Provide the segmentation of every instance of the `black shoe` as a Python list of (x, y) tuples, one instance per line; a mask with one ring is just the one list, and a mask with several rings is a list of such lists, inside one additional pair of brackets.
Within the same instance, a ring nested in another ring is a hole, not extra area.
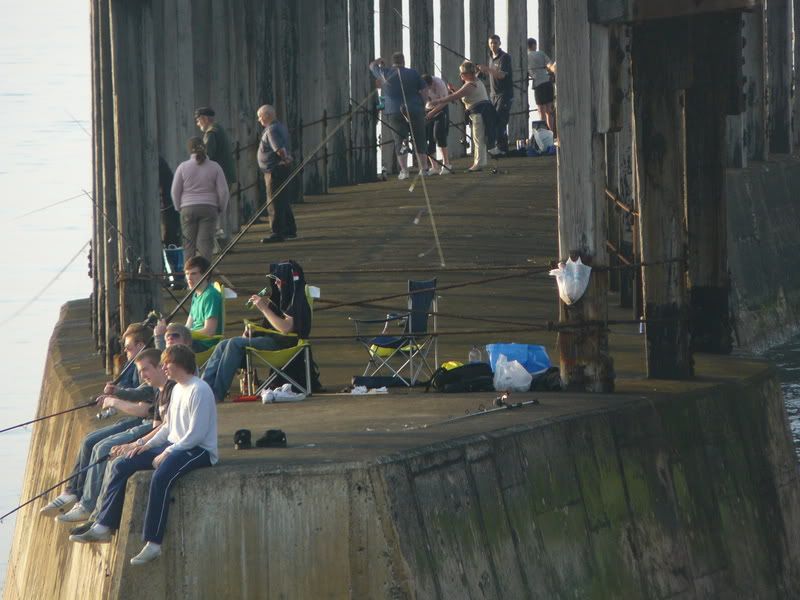
[(86, 522), (69, 530), (69, 535), (81, 535), (89, 530), (94, 523), (94, 521), (90, 520)]
[(247, 429), (242, 429), (235, 432), (234, 437), (234, 446), (235, 450), (248, 449), (252, 448), (251, 437), (251, 431)]
[(273, 234), (269, 236), (261, 239), (261, 243), (277, 243), (285, 241), (284, 237), (277, 234)]
[(286, 447), (287, 443), (286, 434), (281, 430), (267, 430), (264, 436), (256, 441), (255, 445), (260, 448), (275, 447)]

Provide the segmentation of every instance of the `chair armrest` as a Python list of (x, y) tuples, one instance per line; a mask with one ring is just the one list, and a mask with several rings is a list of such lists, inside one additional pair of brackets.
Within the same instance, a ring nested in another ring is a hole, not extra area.
[(351, 316), (347, 318), (356, 323), (370, 324), (385, 323), (398, 320), (407, 319), (410, 313), (405, 313), (403, 314), (397, 314), (377, 319), (358, 319)]
[(224, 339), (224, 335), (220, 334), (213, 335), (209, 336), (196, 331), (194, 331), (190, 334), (193, 340), (202, 341), (220, 341)]
[(267, 334), (272, 334), (284, 336), (293, 336), (297, 337), (297, 333), (283, 333), (279, 331), (272, 329), (263, 327), (249, 320), (244, 319), (245, 328), (252, 332), (255, 332)]

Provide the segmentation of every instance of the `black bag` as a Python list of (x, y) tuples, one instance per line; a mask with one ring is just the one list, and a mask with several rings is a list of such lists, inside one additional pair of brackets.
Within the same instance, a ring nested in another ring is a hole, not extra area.
[[(281, 370), (301, 384), (305, 384), (305, 356), (303, 352), (299, 356), (295, 357), (287, 367)], [(320, 382), (320, 373), (319, 368), (313, 358), (312, 350), (309, 348), (308, 352), (311, 363), (310, 367), (311, 389), (311, 393), (319, 393), (325, 390)], [(276, 378), (269, 386), (275, 388), (289, 382), (279, 374)], [(292, 384), (292, 391), (298, 393), (301, 391)]]
[(426, 385), (426, 392), (432, 387), (435, 391), (447, 393), (481, 392), (486, 391), (494, 391), (492, 367), (487, 363), (476, 362), (449, 369), (440, 368), (435, 371)]

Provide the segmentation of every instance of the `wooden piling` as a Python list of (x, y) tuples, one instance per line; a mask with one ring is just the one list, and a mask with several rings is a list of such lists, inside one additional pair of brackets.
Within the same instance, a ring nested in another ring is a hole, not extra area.
[(488, 37), (495, 33), (494, 28), (494, 0), (467, 0), (469, 3), (469, 18), (470, 46), (467, 55), (474, 63), (486, 64), (488, 57)]
[(793, 56), (792, 87), (793, 92), (791, 97), (792, 105), (792, 152), (795, 154), (800, 153), (800, 0), (792, 0), (793, 34), (793, 43), (792, 48)]
[[(465, 39), (464, 0), (440, 0), (441, 17), (438, 38), (443, 46), (447, 46), (450, 50), (442, 48), (441, 58), (442, 78), (447, 82), (459, 88), (461, 84), (458, 68), (464, 58), (455, 53), (465, 55)], [(449, 118), (452, 123), (448, 135), (448, 150), (451, 158), (458, 158), (465, 155), (465, 148), (461, 142), (465, 137), (464, 114), (463, 104), (459, 101), (449, 105)]]
[(584, 326), (585, 321), (601, 322), (607, 319), (608, 272), (602, 268), (608, 266), (605, 225), (606, 214), (604, 149), (601, 113), (603, 107), (591, 99), (606, 97), (608, 71), (595, 70), (586, 58), (607, 47), (607, 28), (588, 24), (587, 2), (580, 0), (564, 0), (557, 3), (555, 9), (555, 27), (557, 36), (568, 34), (573, 43), (562, 48), (559, 80), (560, 104), (557, 116), (557, 124), (561, 146), (558, 156), (559, 257), (579, 258), (593, 268), (588, 287), (581, 299), (572, 305), (560, 302), (560, 323), (575, 325), (575, 331), (563, 330), (558, 335), (561, 377), (567, 388), (599, 392), (613, 391), (614, 385), (613, 361), (609, 355), (607, 331), (602, 325)]
[(118, 225), (123, 235), (119, 237), (120, 320), (124, 324), (142, 321), (151, 309), (159, 310), (161, 306), (160, 286), (157, 280), (147, 274), (161, 271), (160, 214), (158, 179), (157, 130), (152, 4), (150, 0), (139, 2), (111, 2), (111, 32), (113, 69), (115, 156), (116, 163), (117, 213)]
[(556, 61), (556, 40), (554, 22), (555, 0), (538, 0), (538, 24), (539, 28), (538, 39), (538, 49), (546, 53), (552, 60)]
[(792, 77), (791, 24), (790, 4), (789, 0), (765, 0), (766, 29), (767, 101), (767, 132), (769, 153), (787, 154), (791, 152), (792, 141), (791, 130), (791, 104), (790, 100)]
[(693, 58), (693, 73), (692, 84), (685, 93), (685, 122), (688, 141), (686, 145), (686, 207), (689, 246), (690, 334), (692, 351), (728, 354), (733, 344), (728, 300), (730, 292), (727, 259), (727, 212), (724, 194), (724, 179), (727, 157), (725, 138), (729, 106), (729, 83), (740, 78), (740, 70), (734, 70), (731, 60), (740, 36), (739, 14), (709, 14), (690, 18), (690, 51)]
[[(348, 7), (349, 13), (350, 75), (350, 97), (353, 104), (359, 102), (374, 89), (374, 84), (366, 66), (374, 57), (374, 24), (373, 5), (369, 3), (350, 2)], [(377, 163), (375, 146), (377, 141), (375, 122), (377, 116), (373, 114), (377, 92), (364, 107), (354, 114), (351, 125), (353, 150), (353, 177), (356, 182), (374, 181), (377, 173)]]
[(507, 39), (503, 40), (505, 49), (511, 56), (514, 80), (517, 87), (514, 91), (514, 99), (511, 109), (512, 115), (509, 120), (508, 131), (509, 142), (513, 149), (514, 141), (519, 139), (526, 140), (529, 134), (528, 91), (530, 87), (527, 75), (527, 2), (523, 0), (505, 0), (508, 17), (508, 32)]
[[(379, 0), (380, 55), (388, 66), (391, 62), (391, 55), (396, 52), (402, 52), (403, 47), (402, 32), (403, 17), (402, 12), (402, 0)], [(382, 145), (382, 167), (388, 175), (398, 173), (398, 164), (392, 143)], [(392, 131), (385, 125), (381, 125), (381, 142), (390, 142), (393, 138)]]
[(643, 270), (644, 316), (646, 320), (646, 357), (648, 376), (652, 378), (682, 379), (693, 375), (693, 363), (689, 346), (688, 323), (688, 301), (686, 285), (686, 258), (687, 236), (685, 215), (683, 91), (690, 83), (689, 77), (688, 26), (685, 18), (644, 22), (633, 26), (631, 55), (637, 178), (640, 218), (641, 260), (649, 264)]
[(407, 61), (408, 66), (415, 69), (421, 74), (426, 74), (434, 75), (433, 12), (433, 0), (409, 0), (409, 15), (407, 20), (410, 28), (410, 56)]
[(745, 98), (745, 108), (743, 126), (743, 134), (747, 160), (761, 161), (766, 160), (768, 148), (767, 142), (766, 95), (765, 83), (764, 10), (760, 5), (752, 13), (742, 13), (743, 25), (743, 45), (742, 49)]
[[(335, 128), (346, 115), (349, 104), (349, 56), (347, 0), (324, 0), (324, 14), (325, 18), (324, 35), (323, 65), (325, 77), (324, 82), (324, 105), (327, 112), (329, 132)], [(354, 183), (348, 179), (347, 156), (347, 130), (343, 127), (333, 134), (327, 145), (329, 155), (326, 166), (326, 180), (324, 188), (326, 194), (330, 187)], [(321, 141), (314, 136), (314, 142)]]

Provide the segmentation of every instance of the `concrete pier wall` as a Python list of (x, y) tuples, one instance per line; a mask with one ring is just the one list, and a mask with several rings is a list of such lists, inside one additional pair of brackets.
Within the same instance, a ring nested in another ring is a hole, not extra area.
[[(800, 538), (793, 534), (800, 526), (800, 484), (778, 384), (769, 366), (747, 363), (740, 379), (668, 393), (636, 394), (610, 408), (516, 425), (387, 454), (375, 460), (329, 464), (322, 461), (288, 465), (278, 460), (223, 465), (187, 475), (174, 487), (164, 556), (147, 568), (132, 568), (126, 560), (139, 548), (148, 474), (140, 474), (129, 483), (122, 529), (110, 545), (82, 546), (69, 543), (61, 525), (38, 516), (39, 502), (20, 511), (4, 598), (468, 598), (783, 598), (800, 596)], [(88, 324), (88, 300), (67, 304), (52, 339), (39, 408), (41, 415), (76, 404), (99, 385), (99, 377), (81, 377), (74, 365), (85, 358), (80, 334)], [(52, 484), (68, 470), (78, 442), (92, 424), (88, 411), (34, 427), (23, 499)]]
[(786, 158), (761, 162), (751, 161), (745, 169), (729, 169), (726, 174), (726, 191), (728, 211), (728, 233), (729, 266), (732, 286), (731, 309), (734, 315), (734, 334), (738, 346), (759, 351), (793, 338), (800, 330), (800, 273), (793, 263), (800, 252), (800, 206), (797, 201), (800, 188), (800, 162)]

